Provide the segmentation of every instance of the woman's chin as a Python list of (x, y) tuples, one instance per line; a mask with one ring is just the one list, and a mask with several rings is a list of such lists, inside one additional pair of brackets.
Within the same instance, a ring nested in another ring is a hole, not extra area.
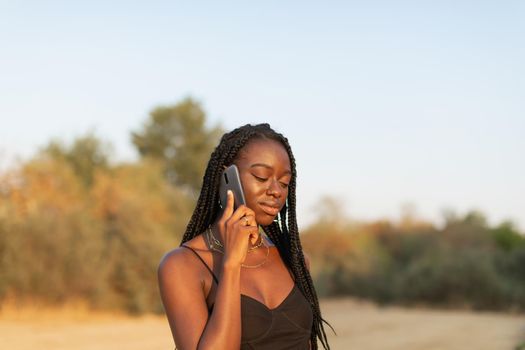
[(275, 220), (275, 216), (263, 215), (262, 217), (258, 218), (256, 218), (257, 223), (262, 226), (267, 226), (271, 225), (274, 221)]

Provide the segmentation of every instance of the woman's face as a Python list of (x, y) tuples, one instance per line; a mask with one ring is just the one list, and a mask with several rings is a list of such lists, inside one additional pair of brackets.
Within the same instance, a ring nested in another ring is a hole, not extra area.
[(284, 205), (288, 195), (288, 186), (292, 177), (290, 161), (286, 150), (280, 142), (274, 140), (262, 139), (255, 139), (250, 141), (241, 149), (237, 158), (234, 162), (238, 167), (245, 197), (247, 206), (255, 212), (255, 217), (258, 224), (266, 226), (271, 224)]

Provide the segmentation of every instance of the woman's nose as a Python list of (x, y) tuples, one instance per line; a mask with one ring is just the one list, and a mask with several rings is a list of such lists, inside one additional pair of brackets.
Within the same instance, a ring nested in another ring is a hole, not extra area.
[(267, 194), (277, 197), (280, 197), (282, 194), (282, 189), (278, 181), (274, 180), (272, 181), (271, 181), (270, 185), (267, 190)]

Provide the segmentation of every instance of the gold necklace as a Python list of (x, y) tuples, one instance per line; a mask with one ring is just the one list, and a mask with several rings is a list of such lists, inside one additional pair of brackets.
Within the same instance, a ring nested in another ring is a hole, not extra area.
[[(205, 232), (205, 237), (208, 243), (209, 249), (217, 252), (224, 255), (224, 248), (221, 242), (214, 236), (210, 225)], [(264, 265), (267, 261), (269, 256), (269, 250), (270, 252), (269, 246), (265, 245), (267, 249), (266, 256), (262, 262), (255, 265), (246, 265), (241, 262), (241, 267), (248, 268), (257, 268)], [(252, 251), (258, 248), (263, 245), (263, 239), (261, 234), (260, 242), (255, 246), (249, 249), (248, 252)]]
[(257, 268), (262, 266), (268, 261), (269, 251), (270, 253), (269, 246), (266, 246), (267, 250), (266, 256), (265, 257), (263, 261), (255, 265), (246, 265), (242, 263), (241, 266), (245, 268)]

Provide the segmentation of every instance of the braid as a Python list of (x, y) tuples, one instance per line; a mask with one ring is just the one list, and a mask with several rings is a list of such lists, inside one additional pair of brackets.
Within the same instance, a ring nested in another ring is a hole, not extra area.
[[(296, 169), (294, 157), (286, 138), (283, 137), (285, 142), (281, 141), (286, 149), (289, 156), (292, 169), (292, 179), (289, 185), (288, 202), (287, 210), (281, 213), (281, 222), (282, 230), (279, 230), (279, 226), (275, 223), (269, 226), (269, 236), (275, 243), (284, 261), (292, 271), (298, 285), (303, 294), (310, 303), (314, 314), (314, 321), (312, 327), (311, 338), (312, 350), (317, 350), (317, 339), (318, 337), (325, 349), (330, 349), (324, 328), (323, 321), (333, 330), (329, 323), (324, 320), (321, 315), (318, 299), (312, 279), (306, 265), (300, 240), (296, 216)], [(285, 212), (289, 210), (288, 217)]]
[(203, 185), (194, 211), (183, 236), (181, 244), (195, 237), (211, 225), (219, 212), (219, 195), (218, 191), (221, 174), (225, 167), (232, 164), (241, 149), (253, 138), (259, 138), (276, 140), (282, 144), (288, 153), (292, 174), (288, 189), (287, 203), (279, 213), (280, 223), (275, 222), (263, 228), (268, 237), (274, 242), (286, 266), (290, 269), (299, 288), (310, 304), (313, 312), (313, 321), (310, 339), (312, 350), (318, 350), (317, 337), (325, 349), (330, 349), (324, 328), (323, 322), (333, 329), (322, 317), (317, 296), (311, 276), (307, 268), (301, 246), (296, 216), (296, 171), (295, 160), (290, 146), (286, 137), (276, 132), (267, 124), (252, 125), (248, 124), (223, 135), (218, 146), (212, 153), (203, 178)]
[(252, 135), (249, 133), (242, 133), (240, 128), (228, 134), (223, 135), (219, 144), (212, 153), (203, 178), (203, 185), (194, 211), (183, 236), (181, 244), (191, 239), (199, 234), (207, 228), (213, 221), (219, 210), (219, 196), (218, 191), (220, 179), (224, 166), (231, 164), (241, 148), (245, 145)]

